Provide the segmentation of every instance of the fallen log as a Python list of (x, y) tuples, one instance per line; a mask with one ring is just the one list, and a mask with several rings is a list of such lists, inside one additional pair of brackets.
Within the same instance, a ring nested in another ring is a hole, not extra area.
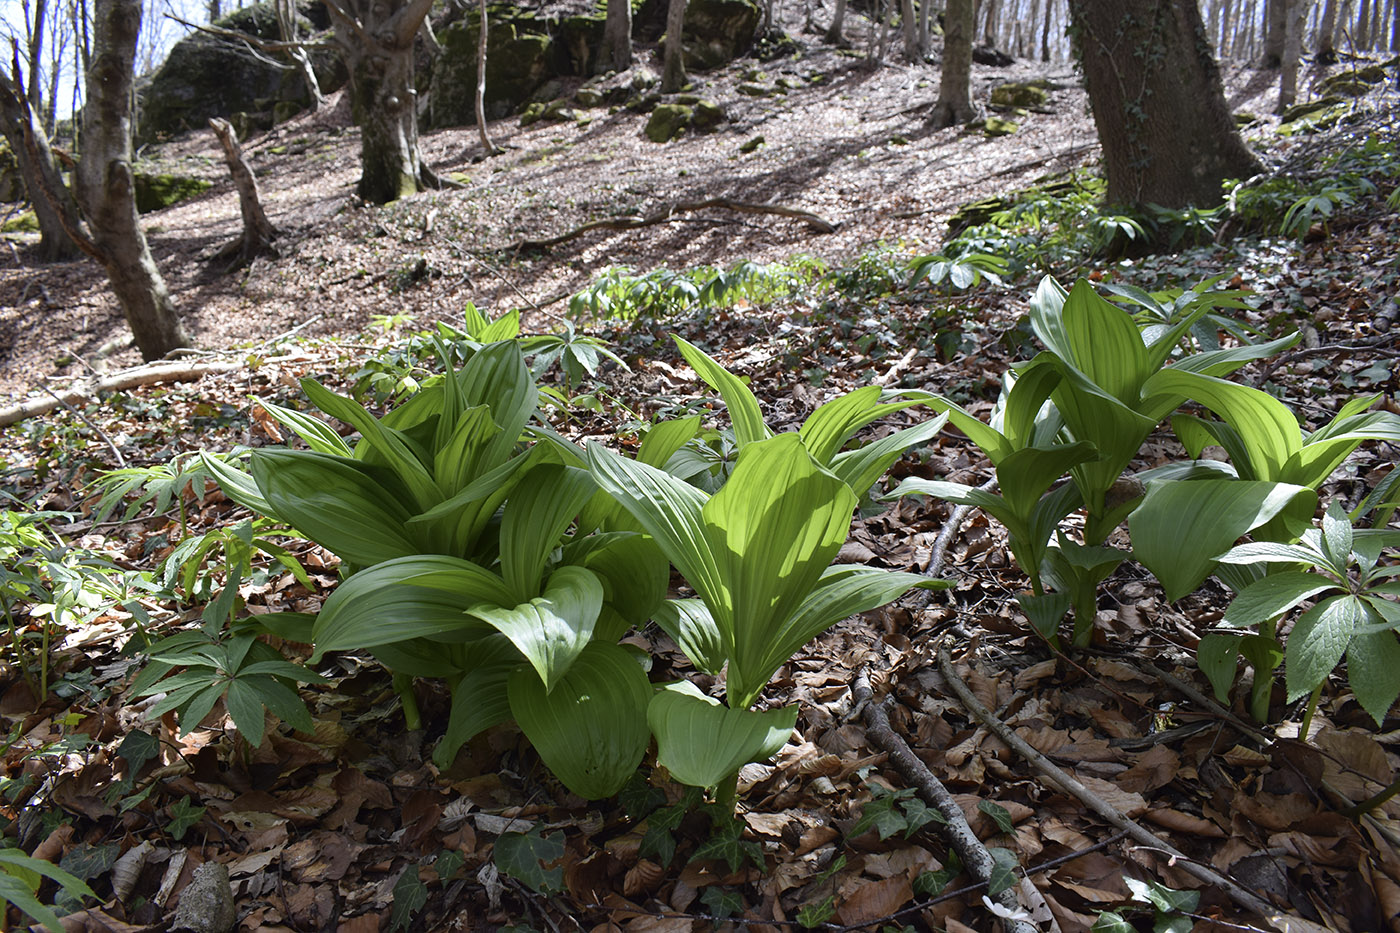
[(712, 198), (699, 201), (682, 201), (669, 204), (659, 211), (644, 217), (617, 217), (592, 221), (560, 235), (538, 240), (522, 239), (504, 248), (508, 252), (548, 249), (577, 238), (589, 232), (600, 229), (617, 230), (629, 230), (668, 222), (677, 214), (716, 208), (739, 212), (777, 215), (801, 220), (818, 233), (826, 234), (835, 232), (838, 226), (813, 213), (788, 206), (741, 201), (727, 198)]
[(197, 363), (183, 362), (165, 362), (142, 366), (110, 375), (92, 382), (78, 384), (65, 391), (54, 392), (46, 397), (36, 397), (0, 410), (0, 428), (40, 415), (46, 414), (64, 405), (70, 405), (102, 392), (122, 391), (146, 385), (194, 381), (208, 375), (232, 371), (243, 368), (243, 362), (222, 361)]

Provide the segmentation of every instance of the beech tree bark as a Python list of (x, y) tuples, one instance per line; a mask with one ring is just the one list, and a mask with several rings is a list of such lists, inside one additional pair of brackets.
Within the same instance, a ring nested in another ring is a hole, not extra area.
[(632, 62), (631, 32), (632, 28), (632, 10), (630, 0), (607, 0), (602, 49), (597, 62), (597, 70), (601, 72), (609, 69), (620, 72), (630, 67)]
[(1337, 59), (1335, 48), (1335, 29), (1337, 14), (1337, 5), (1336, 0), (1325, 0), (1318, 26), (1315, 54), (1316, 62), (1321, 65), (1329, 65), (1335, 63)]
[(1280, 74), (1280, 86), (1277, 112), (1281, 114), (1290, 106), (1296, 102), (1298, 73), (1302, 51), (1303, 36), (1310, 5), (1309, 0), (1286, 0), (1285, 32)]
[(287, 53), (300, 73), (305, 84), (310, 98), (310, 108), (315, 112), (326, 102), (309, 55), (304, 45), (298, 42), (297, 10), (294, 0), (275, 0), (274, 9), (282, 41), (288, 44)]
[(912, 64), (922, 64), (924, 59), (924, 51), (914, 6), (914, 0), (900, 0), (900, 15), (905, 58)]
[(1222, 182), (1228, 178), (1246, 178), (1260, 170), (1259, 163), (1242, 142), (1224, 97), (1219, 70), (1211, 52), (1196, 0), (1068, 0), (1076, 47), (1102, 149), (1109, 204), (1136, 206), (1151, 203), (1169, 207), (1212, 206), (1222, 201)]
[(662, 92), (671, 93), (681, 90), (687, 84), (688, 78), (685, 68), (682, 39), (685, 16), (688, 0), (669, 0), (667, 13), (663, 60), (663, 71), (661, 85)]
[(148, 248), (136, 209), (132, 167), (133, 71), (142, 13), (140, 0), (95, 0), (93, 7), (93, 47), (86, 79), (86, 101), (83, 113), (82, 155), (75, 174), (76, 200), (88, 222), (96, 252), (105, 269), (144, 360), (154, 360), (191, 343)]
[(847, 0), (837, 0), (831, 24), (824, 34), (825, 41), (831, 44), (844, 47), (847, 43), (843, 34), (844, 23), (847, 7)]
[(345, 54), (350, 77), (353, 119), (360, 128), (362, 174), (357, 190), (364, 200), (383, 204), (428, 188), (441, 187), (437, 176), (423, 163), (419, 149), (413, 51), (413, 41), (432, 4), (432, 0), (323, 0), (334, 22), (336, 39)]
[(81, 250), (67, 229), (76, 229), (80, 223), (72, 196), (63, 182), (47, 137), (22, 89), (7, 76), (0, 72), (0, 130), (14, 154), (40, 229), (39, 255), (42, 261), (51, 262), (76, 258)]
[(944, 47), (938, 99), (930, 115), (930, 121), (934, 126), (945, 127), (968, 122), (977, 114), (970, 97), (971, 39), (974, 28), (974, 11), (973, 0), (947, 0), (944, 18)]
[(1287, 17), (1288, 13), (1288, 0), (1266, 0), (1265, 17), (1265, 34), (1261, 67), (1271, 69), (1280, 67), (1283, 60)]

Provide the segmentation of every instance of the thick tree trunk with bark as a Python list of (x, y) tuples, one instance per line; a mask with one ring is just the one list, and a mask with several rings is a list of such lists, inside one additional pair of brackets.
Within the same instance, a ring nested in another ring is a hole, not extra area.
[(602, 49), (597, 61), (596, 69), (601, 72), (609, 70), (620, 72), (630, 67), (632, 63), (632, 46), (631, 42), (632, 22), (632, 10), (630, 0), (607, 0)]
[(1224, 179), (1249, 177), (1260, 169), (1259, 163), (1242, 143), (1224, 96), (1219, 70), (1212, 56), (1196, 0), (1068, 0), (1086, 87), (1103, 152), (1108, 202), (1116, 205), (1211, 206), (1221, 202)]
[(76, 171), (77, 202), (86, 216), (94, 243), (144, 359), (153, 360), (191, 344), (149, 250), (136, 210), (132, 167), (133, 69), (141, 21), (141, 0), (95, 0), (93, 16), (93, 47), (86, 85), (86, 99), (83, 115), (82, 155)]
[(233, 262), (228, 271), (240, 268), (262, 254), (278, 254), (274, 243), (278, 233), (267, 217), (260, 200), (256, 178), (243, 155), (232, 126), (228, 121), (214, 117), (209, 123), (221, 146), (238, 194), (243, 227), (241, 238), (222, 250), (216, 258), (223, 259), (232, 257)]
[(971, 39), (974, 28), (974, 13), (973, 0), (948, 0), (944, 17), (944, 47), (938, 99), (930, 116), (930, 121), (934, 126), (945, 127), (968, 122), (977, 114), (970, 97)]
[(661, 92), (672, 93), (679, 91), (686, 85), (688, 78), (685, 68), (682, 38), (685, 16), (688, 0), (669, 0), (663, 56), (663, 72), (661, 84)]
[(440, 184), (436, 176), (422, 162), (419, 146), (413, 52), (413, 40), (431, 7), (432, 0), (323, 0), (334, 21), (337, 40), (344, 50), (350, 77), (354, 121), (360, 127), (362, 175), (357, 190), (366, 201), (383, 204)]
[(1265, 17), (1265, 34), (1261, 66), (1268, 69), (1279, 68), (1283, 60), (1287, 17), (1288, 0), (1266, 0)]
[(77, 229), (80, 224), (76, 207), (67, 188), (63, 183), (47, 138), (21, 88), (0, 72), (0, 130), (15, 156), (40, 228), (39, 254), (42, 261), (49, 262), (76, 258), (80, 251), (68, 228)]

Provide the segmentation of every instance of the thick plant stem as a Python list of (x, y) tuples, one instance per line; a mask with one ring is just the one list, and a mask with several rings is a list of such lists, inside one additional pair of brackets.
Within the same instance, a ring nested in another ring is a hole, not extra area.
[(393, 688), (400, 698), (405, 721), (405, 726), (408, 731), (416, 731), (422, 729), (422, 716), (412, 687), (412, 677), (406, 674), (397, 673), (393, 674)]
[[(1250, 713), (1256, 722), (1264, 723), (1268, 721), (1273, 682), (1273, 670), (1263, 671), (1256, 667), (1254, 671), (1254, 679), (1251, 689)], [(1260, 635), (1269, 638), (1276, 638), (1276, 619), (1269, 619), (1261, 625)]]
[(1305, 711), (1300, 731), (1300, 739), (1306, 742), (1310, 734), (1310, 728), (1320, 697), (1322, 691), (1323, 683), (1319, 683), (1314, 689), (1311, 694)]
[(715, 790), (715, 805), (722, 807), (731, 814), (735, 813), (737, 808), (737, 796), (739, 775), (737, 771), (731, 776), (721, 780)]

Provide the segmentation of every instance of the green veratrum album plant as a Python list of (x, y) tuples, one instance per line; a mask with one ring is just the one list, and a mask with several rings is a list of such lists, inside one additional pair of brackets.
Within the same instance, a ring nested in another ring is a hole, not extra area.
[[(1265, 564), (1280, 568), (1241, 589), (1222, 618), (1222, 629), (1204, 637), (1198, 650), (1199, 663), (1222, 702), (1235, 677), (1237, 654), (1245, 653), (1244, 642), (1259, 641), (1286, 660), (1286, 688), (1289, 702), (1311, 693), (1303, 728), (1304, 736), (1326, 679), (1345, 656), (1349, 683), (1360, 704), (1380, 726), (1400, 692), (1400, 612), (1400, 566), (1380, 564), (1385, 551), (1393, 559), (1400, 544), (1400, 530), (1356, 528), (1338, 503), (1332, 502), (1319, 527), (1306, 531), (1295, 545), (1263, 542), (1240, 544), (1217, 558), (1225, 564), (1249, 566)], [(1297, 618), (1282, 653), (1277, 648), (1277, 624), (1286, 614), (1311, 603)], [(1271, 671), (1256, 666), (1255, 678), (1271, 684)]]

